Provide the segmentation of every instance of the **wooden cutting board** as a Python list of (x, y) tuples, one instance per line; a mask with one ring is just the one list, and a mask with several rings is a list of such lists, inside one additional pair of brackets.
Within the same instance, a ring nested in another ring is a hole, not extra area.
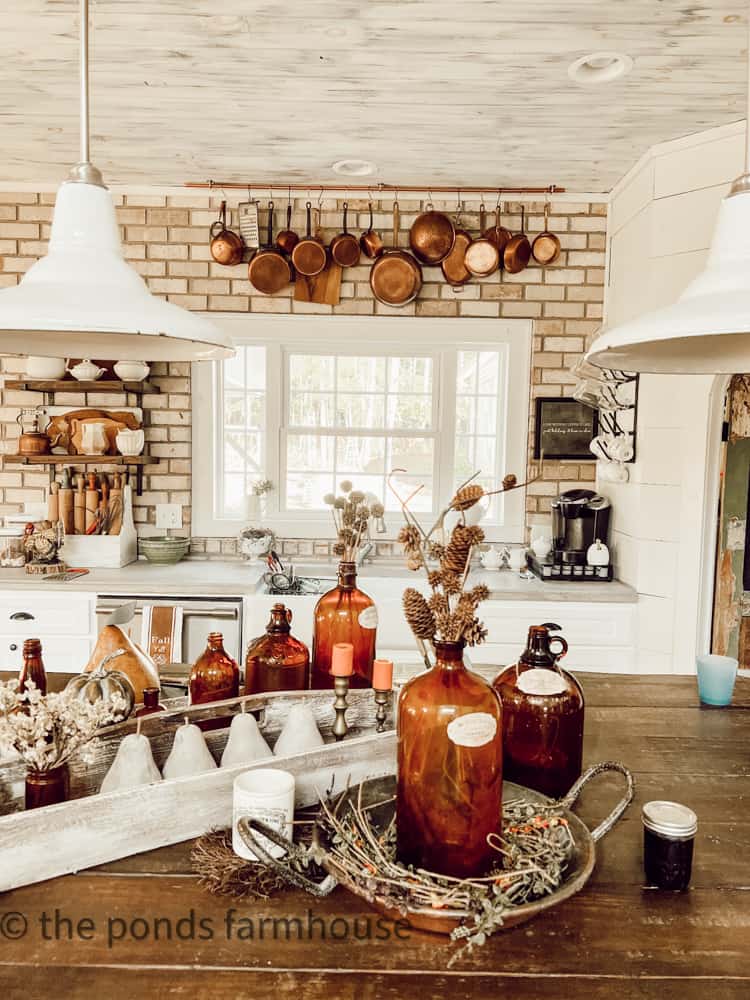
[(342, 267), (331, 261), (320, 274), (313, 277), (297, 276), (295, 283), (294, 300), (319, 304), (337, 305), (340, 301), (340, 292), (342, 277)]

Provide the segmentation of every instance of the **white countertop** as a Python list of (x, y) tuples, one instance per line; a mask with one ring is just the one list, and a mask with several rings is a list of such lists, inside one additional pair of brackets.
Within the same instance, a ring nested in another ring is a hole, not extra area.
[[(54, 580), (44, 581), (19, 569), (0, 569), (0, 591), (31, 590), (49, 592), (157, 596), (249, 596), (257, 592), (265, 567), (236, 560), (212, 560), (188, 559), (174, 565), (162, 566), (140, 560), (120, 569), (92, 569), (85, 575), (68, 582)], [(606, 582), (572, 582), (542, 581), (536, 578), (526, 579), (508, 569), (495, 572), (480, 570), (471, 575), (471, 583), (485, 582), (490, 589), (491, 599), (517, 601), (545, 601), (588, 603), (635, 603), (638, 595), (634, 589), (618, 581)], [(367, 579), (417, 580), (417, 576), (401, 566), (376, 561), (359, 569), (359, 577), (365, 591)], [(312, 576), (335, 577), (336, 566), (326, 562), (297, 567), (298, 572), (309, 571)]]

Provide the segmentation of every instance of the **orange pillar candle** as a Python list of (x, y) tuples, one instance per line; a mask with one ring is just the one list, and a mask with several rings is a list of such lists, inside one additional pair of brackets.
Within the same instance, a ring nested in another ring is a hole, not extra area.
[(333, 647), (331, 662), (331, 674), (335, 677), (347, 677), (352, 675), (353, 669), (353, 662), (354, 648), (352, 643), (336, 643)]
[(372, 685), (374, 690), (381, 691), (390, 691), (392, 688), (393, 674), (393, 661), (382, 659), (375, 659), (373, 666), (373, 678)]

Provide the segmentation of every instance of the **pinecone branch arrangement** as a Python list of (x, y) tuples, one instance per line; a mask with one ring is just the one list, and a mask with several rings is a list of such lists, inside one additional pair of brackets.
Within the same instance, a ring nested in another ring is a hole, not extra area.
[(372, 502), (368, 507), (366, 495), (361, 491), (355, 490), (351, 481), (345, 480), (340, 483), (341, 494), (337, 496), (331, 493), (325, 495), (324, 502), (330, 507), (337, 534), (337, 540), (332, 551), (343, 561), (355, 562), (361, 547), (370, 537), (370, 523), (372, 518), (380, 522), (384, 516), (384, 505), (378, 501)]

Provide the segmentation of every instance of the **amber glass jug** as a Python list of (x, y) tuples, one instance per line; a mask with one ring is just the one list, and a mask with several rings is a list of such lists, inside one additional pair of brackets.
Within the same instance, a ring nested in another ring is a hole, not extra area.
[(376, 644), (377, 610), (372, 599), (357, 587), (356, 563), (350, 562), (340, 562), (337, 586), (321, 597), (316, 606), (314, 614), (311, 688), (316, 689), (333, 688), (334, 679), (330, 671), (333, 646), (338, 643), (350, 643), (354, 646), (353, 671), (349, 685), (354, 688), (371, 687)]
[(192, 667), (189, 678), (190, 705), (193, 705), (237, 697), (239, 693), (239, 683), (240, 675), (237, 663), (224, 650), (222, 633), (209, 633), (207, 647)]
[[(567, 653), (568, 645), (562, 637), (549, 635), (553, 631), (559, 631), (560, 625), (546, 624), (529, 628), (527, 648), (521, 655), (517, 664), (507, 668), (492, 682), (503, 703), (504, 737), (504, 773), (506, 779), (556, 798), (563, 797), (581, 774), (584, 720), (584, 696), (576, 678), (559, 666), (558, 660)], [(558, 644), (558, 649), (552, 650), (552, 643)]]
[(265, 633), (253, 641), (248, 648), (245, 663), (245, 694), (255, 694), (272, 691), (305, 690), (309, 687), (310, 673), (310, 658), (307, 646), (291, 634), (292, 611), (282, 603), (276, 603), (271, 610), (271, 617)]
[(400, 861), (458, 878), (479, 876), (502, 858), (487, 842), (488, 834), (500, 834), (502, 801), (502, 708), (497, 694), (483, 678), (467, 670), (463, 661), (463, 642), (436, 642), (436, 666), (410, 680), (403, 687), (398, 701), (397, 850)]
[(42, 657), (42, 647), (40, 639), (35, 638), (25, 640), (23, 647), (23, 664), (19, 675), (18, 692), (25, 692), (28, 681), (32, 681), (43, 696), (47, 691), (47, 679)]

